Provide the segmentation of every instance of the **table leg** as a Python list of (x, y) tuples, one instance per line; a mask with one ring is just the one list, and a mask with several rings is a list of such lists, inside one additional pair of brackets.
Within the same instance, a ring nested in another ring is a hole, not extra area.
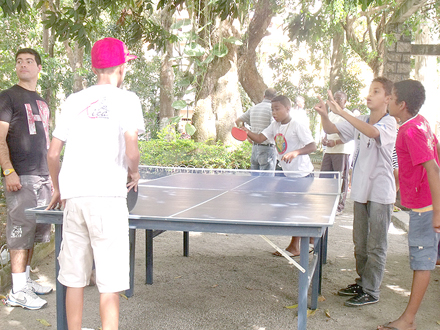
[(154, 235), (153, 230), (146, 230), (146, 284), (153, 284), (153, 239)]
[(322, 244), (321, 242), (322, 250), (322, 264), (326, 264), (327, 262), (327, 252), (328, 240), (328, 236), (329, 228), (327, 227), (324, 232), (323, 237)]
[(300, 244), (300, 262), (301, 266), (305, 269), (305, 273), (299, 272), (298, 303), (298, 330), (307, 330), (307, 303), (308, 289), (309, 257), (309, 237), (302, 237)]
[(56, 276), (56, 302), (57, 324), (57, 330), (68, 330), (67, 324), (66, 307), (65, 303), (66, 301), (66, 287), (58, 281), (58, 276), (60, 268), (58, 260), (58, 256), (60, 252), (61, 246), (62, 236), (62, 232), (63, 224), (55, 224), (55, 262), (56, 270), (55, 268)]
[(130, 266), (130, 285), (129, 289), (125, 291), (125, 295), (128, 297), (132, 297), (134, 292), (134, 284), (135, 264), (135, 254), (136, 234), (136, 229), (134, 228), (129, 228), (129, 240), (130, 260), (129, 258)]
[(183, 244), (184, 252), (184, 256), (187, 257), (189, 256), (189, 232), (183, 232)]
[(327, 258), (327, 253), (328, 235), (328, 227), (320, 241), (321, 250), (320, 251), (320, 257), (319, 282), (319, 294), (321, 294), (322, 290), (322, 275), (323, 265), (326, 264)]
[(318, 297), (320, 293), (321, 285), (320, 285), (322, 273), (321, 269), (322, 265), (322, 237), (320, 238), (315, 238), (315, 241), (318, 240), (315, 245), (315, 249), (314, 254), (316, 255), (317, 259), (315, 268), (313, 274), (311, 285), (311, 307), (309, 307), (313, 310), (316, 310), (317, 308), (318, 301)]

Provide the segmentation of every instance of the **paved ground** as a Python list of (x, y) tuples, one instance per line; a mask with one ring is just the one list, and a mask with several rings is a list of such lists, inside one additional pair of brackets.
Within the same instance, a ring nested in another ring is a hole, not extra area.
[[(258, 236), (192, 233), (190, 237), (190, 258), (182, 257), (182, 234), (177, 232), (166, 232), (155, 239), (155, 256), (154, 285), (144, 286), (144, 236), (142, 231), (137, 232), (137, 243), (135, 296), (129, 299), (121, 298), (121, 316), (120, 329), (180, 330), (184, 329), (217, 330), (280, 330), (297, 328), (296, 309), (285, 308), (297, 304), (297, 286), (298, 272), (282, 258), (272, 256), (270, 246)], [(383, 282), (381, 299), (378, 304), (357, 308), (343, 307), (344, 298), (336, 295), (338, 289), (353, 282), (355, 275), (351, 234), (352, 218), (352, 204), (348, 203), (345, 214), (336, 218), (336, 223), (330, 230), (328, 262), (323, 271), (323, 301), (319, 303), (319, 309), (308, 318), (308, 328), (324, 330), (341, 329), (376, 329), (377, 325), (396, 319), (407, 305), (412, 276), (408, 263), (407, 238), (405, 231), (392, 227), (389, 234), (389, 251), (385, 277)], [(38, 311), (29, 311), (18, 308), (0, 307), (0, 330), (30, 330), (49, 329), (38, 320), (43, 320), (55, 327), (56, 322), (55, 303), (55, 293), (47, 295), (48, 307)], [(440, 329), (439, 299), (440, 295), (440, 267), (433, 272), (431, 283), (417, 319), (418, 330), (433, 330)], [(96, 287), (87, 287), (86, 292), (86, 303), (83, 327), (97, 330), (100, 326), (98, 304), (98, 293)], [(50, 256), (41, 263), (34, 275), (39, 281), (54, 285), (54, 257)], [(283, 248), (290, 240), (286, 237), (272, 237), (274, 242)], [(404, 212), (395, 220), (396, 224), (404, 227), (406, 219)], [(114, 260), (116, 268), (119, 260)]]

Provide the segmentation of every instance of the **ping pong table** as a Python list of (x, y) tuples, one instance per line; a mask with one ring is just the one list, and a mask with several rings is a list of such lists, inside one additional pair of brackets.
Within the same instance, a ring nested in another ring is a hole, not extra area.
[[(333, 224), (339, 197), (341, 182), (339, 176), (333, 172), (328, 175), (321, 175), (325, 172), (315, 172), (303, 177), (298, 177), (304, 173), (209, 169), (177, 168), (148, 166), (142, 166), (137, 203), (129, 215), (130, 238), (130, 289), (126, 291), (126, 296), (132, 296), (134, 288), (134, 273), (135, 235), (136, 229), (146, 229), (146, 284), (153, 284), (153, 236), (168, 230), (184, 232), (184, 255), (188, 256), (188, 231), (260, 235), (273, 245), (264, 235), (294, 236), (301, 237), (300, 248), (298, 295), (298, 329), (307, 329), (308, 290), (311, 286), (311, 309), (316, 309), (320, 287), (322, 259), (323, 237), (328, 229)], [(55, 252), (58, 256), (62, 237), (62, 211), (58, 210), (45, 211), (43, 206), (26, 211), (31, 215), (35, 215), (38, 222), (55, 224)], [(57, 329), (67, 329), (65, 313), (65, 287), (57, 281)], [(309, 254), (309, 239), (315, 237), (315, 248), (313, 254)], [(56, 262), (56, 274), (60, 267)]]

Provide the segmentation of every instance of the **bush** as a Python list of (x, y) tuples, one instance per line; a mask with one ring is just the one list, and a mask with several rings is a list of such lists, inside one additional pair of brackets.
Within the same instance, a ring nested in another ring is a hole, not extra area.
[(147, 141), (140, 141), (139, 146), (141, 154), (140, 164), (145, 165), (183, 167), (206, 168), (244, 169), (249, 169), (252, 146), (248, 141), (241, 144), (239, 148), (229, 152), (227, 147), (219, 144), (213, 145), (209, 145), (188, 139), (156, 139)]

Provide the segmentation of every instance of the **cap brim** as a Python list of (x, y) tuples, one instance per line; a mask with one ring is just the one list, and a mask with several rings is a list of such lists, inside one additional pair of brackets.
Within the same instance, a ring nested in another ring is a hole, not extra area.
[(132, 55), (128, 54), (125, 58), (126, 58), (126, 62), (137, 58), (137, 56), (136, 55)]

